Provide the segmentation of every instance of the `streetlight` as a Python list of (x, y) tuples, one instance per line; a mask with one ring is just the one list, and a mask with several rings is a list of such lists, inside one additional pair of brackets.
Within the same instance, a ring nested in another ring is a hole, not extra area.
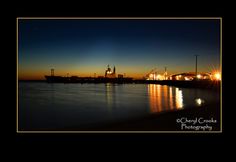
[(200, 55), (195, 55), (196, 59), (195, 70), (195, 74), (197, 78), (197, 57)]

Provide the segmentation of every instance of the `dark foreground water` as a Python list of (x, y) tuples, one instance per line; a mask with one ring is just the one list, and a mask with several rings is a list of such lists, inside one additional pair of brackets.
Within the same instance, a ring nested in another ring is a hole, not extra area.
[(212, 90), (200, 89), (179, 88), (170, 86), (151, 84), (71, 84), (62, 84), (35, 83), (19, 82), (19, 103), (18, 109), (19, 119), (19, 130), (61, 130), (71, 128), (82, 129), (97, 125), (104, 124), (116, 121), (121, 121), (134, 118), (147, 116), (154, 113), (166, 113), (170, 111), (174, 111), (214, 103), (218, 103), (220, 99), (220, 93)]

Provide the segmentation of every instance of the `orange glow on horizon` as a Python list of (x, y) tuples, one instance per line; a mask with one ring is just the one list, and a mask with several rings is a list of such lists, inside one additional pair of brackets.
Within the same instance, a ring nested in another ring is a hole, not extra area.
[[(49, 66), (41, 67), (21, 66), (19, 65), (18, 79), (21, 80), (45, 80), (45, 75), (51, 75), (51, 73), (50, 69), (53, 68), (55, 69), (55, 76), (68, 76), (73, 76), (84, 77), (105, 76), (105, 74), (106, 66), (88, 66), (78, 67), (74, 66), (70, 68), (71, 67), (55, 67), (47, 67)], [(130, 77), (134, 79), (144, 79), (149, 71), (149, 67), (136, 67), (138, 68), (133, 67), (117, 65), (116, 68), (116, 77), (120, 74), (124, 76), (125, 77)], [(157, 74), (156, 79), (161, 80), (165, 77), (158, 75)], [(168, 75), (175, 74), (174, 71), (168, 71)], [(150, 77), (153, 78), (153, 76)]]
[[(19, 71), (18, 74), (18, 79), (21, 80), (45, 80), (45, 75), (49, 75), (50, 77), (50, 71), (46, 72), (31, 72), (33, 71), (25, 72)], [(83, 72), (77, 73), (79, 72), (75, 72), (71, 73), (68, 73), (70, 77), (71, 76), (86, 77), (94, 77), (95, 74), (96, 74), (96, 77), (100, 76), (104, 76), (104, 73), (90, 73)], [(143, 75), (141, 74), (137, 74), (125, 73), (125, 77), (131, 77), (135, 79), (142, 79), (143, 77)], [(67, 76), (67, 73), (65, 72), (55, 72), (54, 76)], [(117, 76), (119, 73), (116, 74), (116, 75)], [(124, 75), (123, 73), (122, 75)]]
[[(101, 76), (105, 76), (105, 72), (106, 68), (100, 68), (100, 67), (95, 69), (93, 68), (88, 68), (85, 67), (77, 69), (59, 68), (54, 68), (55, 70), (54, 75), (57, 76), (67, 76), (68, 73), (68, 76), (89, 77), (92, 77), (97, 76), (95, 77)], [(31, 69), (27, 67), (28, 68), (19, 68), (18, 73), (18, 79), (21, 80), (45, 80), (45, 75), (49, 75), (50, 77), (51, 73), (50, 68), (46, 69), (42, 68), (36, 69)], [(142, 79), (145, 75), (145, 73), (139, 72), (140, 73), (134, 72), (133, 73), (134, 70), (129, 68), (125, 69), (121, 68), (117, 70), (116, 71), (116, 76), (118, 76), (118, 74), (122, 74), (125, 77), (130, 77), (136, 79)], [(135, 69), (138, 71), (140, 70)]]

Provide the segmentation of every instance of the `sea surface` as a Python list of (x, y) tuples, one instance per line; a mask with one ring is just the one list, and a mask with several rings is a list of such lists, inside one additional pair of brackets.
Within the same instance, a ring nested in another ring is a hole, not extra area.
[(181, 88), (170, 86), (154, 84), (113, 84), (109, 83), (105, 84), (83, 84), (77, 83), (73, 84), (34, 82), (19, 82), (18, 87), (18, 118), (19, 130), (61, 130), (71, 128), (81, 129), (103, 124), (135, 118), (147, 116), (154, 113), (166, 113), (194, 107), (200, 107), (205, 104), (209, 104), (219, 102), (220, 98), (220, 93), (212, 90), (204, 89)]

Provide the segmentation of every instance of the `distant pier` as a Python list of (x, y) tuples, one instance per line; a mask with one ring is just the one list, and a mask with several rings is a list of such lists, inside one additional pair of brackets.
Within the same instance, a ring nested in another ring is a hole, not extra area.
[(149, 80), (139, 79), (139, 80), (131, 78), (104, 78), (84, 77), (69, 77), (51, 76), (45, 76), (48, 83), (82, 83), (80, 84), (87, 83), (95, 83), (93, 84), (100, 83), (104, 83), (123, 84), (156, 84), (172, 86), (187, 88), (199, 88), (216, 89), (220, 90), (220, 82), (222, 81), (203, 80), (183, 81), (185, 80)]
[(111, 69), (109, 65), (108, 65), (104, 76), (92, 77), (88, 77), (68, 76), (55, 76), (54, 73), (54, 69), (51, 69), (51, 74), (50, 76), (46, 75), (45, 77), (47, 82), (50, 83), (82, 83), (80, 84), (87, 83), (104, 83), (125, 84), (127, 83), (132, 84), (156, 84), (172, 86), (180, 87), (193, 88), (200, 88), (215, 89), (220, 90), (220, 85), (221, 81), (219, 80), (212, 80), (209, 76), (211, 75), (202, 74), (198, 76), (197, 78), (195, 74), (188, 73), (184, 73), (173, 75), (168, 79), (168, 77), (160, 77), (160, 75), (156, 75), (156, 74), (153, 70), (149, 73), (147, 78), (139, 79), (134, 79), (130, 77), (124, 77), (124, 75), (120, 74), (116, 75), (116, 69), (114, 65), (113, 72)]

